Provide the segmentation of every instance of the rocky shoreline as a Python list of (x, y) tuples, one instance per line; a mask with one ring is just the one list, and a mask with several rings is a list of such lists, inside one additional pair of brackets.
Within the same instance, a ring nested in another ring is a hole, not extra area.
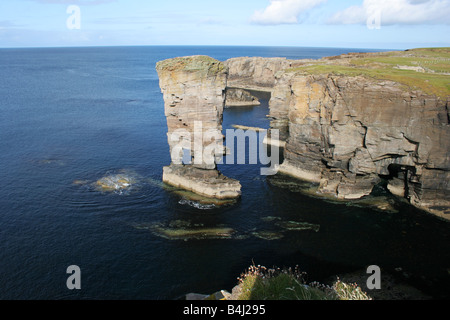
[[(278, 129), (279, 135), (278, 145), (284, 146), (284, 162), (280, 167), (280, 172), (301, 180), (317, 183), (319, 193), (345, 200), (360, 199), (370, 194), (375, 186), (385, 179), (389, 191), (416, 206), (441, 218), (450, 219), (450, 110), (450, 94), (443, 83), (448, 82), (448, 75), (433, 71), (418, 72), (409, 68), (398, 68), (408, 62), (418, 63), (432, 56), (436, 60), (450, 55), (450, 50), (445, 48), (440, 51), (423, 49), (383, 53), (351, 54), (317, 60), (289, 60), (281, 58), (235, 58), (222, 62), (202, 55), (165, 60), (156, 64), (164, 99), (169, 135), (181, 128), (195, 134), (194, 124), (198, 121), (203, 123), (203, 132), (210, 129), (222, 132), (223, 111), (227, 103), (227, 92), (230, 105), (250, 103), (255, 101), (249, 91), (270, 93), (270, 107), (271, 131)], [(213, 175), (220, 176), (215, 163), (196, 162), (184, 166), (198, 168), (200, 175), (186, 175), (171, 165), (165, 172), (164, 182), (212, 197), (222, 196), (240, 197), (240, 186), (236, 181), (216, 184), (210, 189), (200, 182), (206, 171), (214, 171)], [(186, 149), (192, 150), (193, 141), (185, 143)], [(168, 139), (172, 151), (176, 144)], [(199, 159), (192, 151), (191, 160)]]

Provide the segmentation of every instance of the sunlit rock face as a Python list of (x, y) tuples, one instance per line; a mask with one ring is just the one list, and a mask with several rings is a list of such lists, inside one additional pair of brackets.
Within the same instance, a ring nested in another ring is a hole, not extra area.
[[(173, 164), (164, 168), (163, 181), (168, 184), (200, 194), (204, 196), (221, 199), (236, 198), (241, 195), (241, 186), (238, 181), (225, 177), (217, 171), (216, 156), (222, 156), (224, 151), (222, 129), (223, 112), (225, 101), (225, 92), (227, 84), (227, 69), (222, 62), (203, 56), (193, 56), (189, 57), (169, 59), (158, 63), (157, 68), (165, 104), (165, 112), (168, 128), (168, 140)], [(202, 153), (207, 148), (211, 149), (212, 158)], [(186, 161), (186, 150), (188, 154), (188, 161)]]
[[(407, 86), (395, 80), (382, 80), (357, 73), (339, 75), (329, 71), (316, 72), (300, 71), (303, 67), (311, 64), (312, 60), (289, 60), (281, 58), (235, 58), (221, 62), (203, 55), (165, 60), (156, 65), (164, 98), (172, 159), (174, 163), (173, 149), (180, 144), (170, 138), (175, 131), (183, 129), (193, 135), (199, 130), (203, 133), (209, 130), (221, 133), (223, 112), (227, 91), (236, 98), (249, 101), (254, 100), (240, 90), (260, 91), (270, 94), (270, 108), (271, 130), (279, 130), (279, 139), (284, 148), (284, 162), (281, 166), (279, 172), (316, 184), (318, 193), (344, 200), (353, 200), (367, 197), (382, 180), (388, 180), (387, 189), (397, 196), (406, 198), (413, 205), (444, 218), (450, 218), (450, 99)], [(216, 162), (200, 160), (193, 150), (194, 141), (181, 139), (186, 149), (192, 150), (188, 157), (193, 163), (174, 165), (164, 168), (164, 182), (210, 197), (238, 197), (240, 193), (240, 183), (222, 176), (216, 169)], [(348, 67), (355, 58), (375, 57), (376, 53), (325, 58), (320, 62), (326, 65), (338, 65)], [(224, 147), (218, 141), (216, 157)], [(195, 128), (196, 120), (202, 123), (202, 129)], [(212, 141), (202, 141), (204, 147)]]
[[(221, 62), (208, 57), (200, 56), (170, 59), (157, 63), (157, 69), (160, 81), (160, 86), (164, 96), (165, 106), (165, 115), (167, 119), (169, 142), (173, 162), (177, 161), (173, 155), (174, 148), (184, 142), (185, 149), (191, 151), (193, 166), (202, 169), (215, 169), (216, 164), (203, 162), (194, 151), (194, 143), (195, 133), (199, 136), (207, 132), (213, 132), (222, 133), (222, 124), (227, 78), (226, 68)], [(190, 135), (189, 139), (183, 135), (179, 140), (172, 139), (173, 133), (187, 131)], [(210, 145), (210, 141), (201, 141), (202, 148)]]
[(251, 94), (249, 91), (241, 89), (227, 89), (226, 98), (226, 104), (225, 102), (226, 107), (243, 106), (257, 106), (261, 105), (261, 103), (258, 98)]
[(285, 161), (281, 168), (282, 172), (319, 184), (319, 192), (330, 194), (343, 199), (358, 199), (371, 193), (374, 187), (383, 177), (389, 179), (389, 189), (395, 194), (407, 198), (412, 204), (444, 217), (449, 213), (450, 188), (448, 182), (450, 178), (450, 133), (447, 115), (448, 103), (437, 98), (417, 91), (408, 91), (398, 83), (358, 77), (323, 75), (287, 75), (279, 83), (284, 88), (288, 82), (291, 92), (286, 101), (289, 106), (288, 112), (289, 134), (285, 151)]
[(284, 70), (298, 65), (297, 61), (284, 58), (241, 57), (236, 57), (223, 62), (229, 71), (228, 80), (227, 84), (229, 88), (237, 88), (262, 92), (270, 95), (270, 113), (271, 129), (275, 129), (279, 130), (279, 139), (284, 142), (287, 138), (288, 127), (287, 114), (288, 105), (285, 104), (286, 96), (291, 93), (288, 87), (282, 88), (279, 83), (277, 77)]
[(171, 165), (163, 169), (163, 181), (175, 187), (191, 191), (203, 196), (222, 200), (238, 198), (241, 194), (241, 186), (238, 181), (227, 177), (223, 175), (217, 170), (205, 170), (196, 168), (192, 166), (183, 166)]

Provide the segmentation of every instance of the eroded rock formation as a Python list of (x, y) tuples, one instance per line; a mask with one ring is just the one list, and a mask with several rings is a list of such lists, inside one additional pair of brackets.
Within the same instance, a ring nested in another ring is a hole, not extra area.
[(450, 134), (447, 112), (448, 104), (436, 97), (424, 94), (418, 91), (408, 91), (398, 83), (390, 81), (381, 81), (358, 76), (354, 77), (325, 75), (287, 75), (285, 79), (280, 79), (280, 84), (285, 87), (287, 81), (291, 88), (291, 94), (286, 101), (289, 106), (288, 120), (289, 126), (289, 135), (285, 151), (285, 161), (281, 167), (280, 171), (300, 178), (319, 183), (319, 192), (326, 193), (344, 199), (357, 199), (370, 194), (374, 186), (383, 178), (389, 179), (389, 188), (394, 194), (407, 198), (412, 204), (442, 216), (449, 211), (449, 201), (450, 191), (448, 183), (450, 176), (449, 148)]
[(225, 103), (226, 107), (241, 106), (258, 106), (261, 104), (258, 98), (251, 94), (249, 91), (241, 89), (236, 89), (230, 88), (232, 89), (227, 89), (226, 96), (226, 101)]
[[(393, 81), (348, 71), (355, 58), (374, 58), (377, 54), (355, 54), (321, 59), (326, 68), (317, 73), (297, 67), (309, 66), (311, 60), (290, 60), (279, 58), (235, 58), (222, 63), (206, 57), (172, 59), (159, 63), (157, 68), (159, 72), (170, 133), (181, 127), (190, 129), (195, 120), (207, 122), (207, 127), (221, 131), (222, 112), (227, 89), (237, 89), (263, 91), (271, 94), (270, 105), (271, 128), (280, 130), (280, 140), (286, 141), (284, 153), (285, 160), (280, 168), (280, 172), (318, 184), (318, 192), (344, 199), (358, 199), (371, 193), (375, 185), (383, 179), (388, 180), (388, 189), (394, 194), (407, 199), (414, 205), (446, 219), (450, 219), (450, 98), (406, 85), (400, 81)], [(344, 66), (347, 73), (337, 74), (328, 70), (330, 65)], [(233, 180), (225, 194), (237, 195), (238, 184)], [(186, 166), (178, 167), (172, 165), (165, 169), (165, 177), (169, 176), (168, 171), (186, 170)], [(193, 165), (192, 170), (216, 170), (215, 166)], [(187, 175), (176, 173), (176, 177), (191, 179)], [(372, 72), (371, 66), (366, 73)]]
[(227, 86), (230, 88), (239, 88), (257, 91), (271, 91), (276, 82), (275, 75), (278, 72), (286, 69), (292, 67), (294, 61), (283, 58), (272, 58), (250, 57), (239, 57), (230, 59), (224, 62), (224, 66), (228, 69), (228, 81)]
[[(193, 57), (176, 58), (160, 62), (156, 66), (160, 80), (160, 84), (164, 97), (168, 129), (168, 141), (170, 148), (172, 162), (170, 166), (164, 168), (163, 180), (168, 184), (195, 192), (204, 196), (223, 199), (240, 197), (241, 186), (238, 181), (225, 177), (218, 172), (215, 159), (207, 156), (203, 153), (206, 147), (211, 147), (215, 157), (220, 155), (219, 150), (224, 148), (220, 139), (213, 138), (222, 136), (222, 123), (227, 81), (227, 70), (222, 62), (203, 56), (191, 56)], [(204, 139), (208, 134), (211, 139)]]

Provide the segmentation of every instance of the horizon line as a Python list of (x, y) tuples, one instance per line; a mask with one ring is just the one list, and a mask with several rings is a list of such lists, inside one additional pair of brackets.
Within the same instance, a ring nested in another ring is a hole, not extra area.
[(403, 51), (412, 49), (429, 48), (446, 48), (446, 46), (439, 46), (431, 47), (427, 46), (421, 47), (409, 47), (405, 49), (381, 48), (366, 47), (348, 46), (304, 46), (282, 45), (203, 45), (199, 44), (191, 45), (155, 44), (150, 45), (71, 45), (64, 45), (56, 46), (52, 45), (46, 46), (10, 46), (0, 47), (0, 49), (49, 49), (78, 48), (105, 48), (112, 47), (116, 48), (121, 47), (254, 47), (277, 48), (309, 48), (332, 49), (362, 49), (366, 50), (389, 51)]

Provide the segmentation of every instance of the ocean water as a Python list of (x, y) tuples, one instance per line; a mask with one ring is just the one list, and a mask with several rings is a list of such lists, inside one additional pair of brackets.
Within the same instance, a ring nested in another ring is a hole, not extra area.
[[(339, 274), (354, 272), (364, 273), (368, 265), (379, 265), (384, 273), (393, 274), (435, 298), (450, 298), (450, 231), (449, 224), (399, 201), (393, 202), (394, 211), (381, 211), (358, 205), (336, 203), (305, 195), (286, 179), (260, 176), (258, 165), (221, 165), (220, 170), (226, 175), (240, 180), (243, 187), (242, 199), (226, 206), (204, 205), (161, 184), (162, 167), (170, 163), (164, 105), (155, 68), (156, 61), (179, 56), (205, 54), (221, 60), (239, 56), (253, 56), (299, 58), (317, 58), (360, 50), (354, 49), (243, 47), (101, 47), (87, 48), (0, 49), (0, 299), (174, 299), (189, 292), (210, 293), (223, 289), (231, 290), (241, 272), (254, 263), (271, 267), (298, 266), (308, 274), (311, 280), (327, 281)], [(268, 102), (262, 99), (262, 106), (226, 109), (224, 116), (224, 129), (230, 128), (234, 123), (268, 128)], [(160, 230), (222, 228), (233, 229), (233, 235), (223, 238), (168, 236)], [(131, 186), (119, 193), (99, 189), (95, 181), (116, 174), (129, 177)], [(77, 264), (81, 270), (81, 290), (68, 290), (66, 267)], [(305, 223), (315, 227), (305, 230), (287, 230), (288, 222)], [(391, 196), (381, 189), (378, 194), (391, 201)]]

